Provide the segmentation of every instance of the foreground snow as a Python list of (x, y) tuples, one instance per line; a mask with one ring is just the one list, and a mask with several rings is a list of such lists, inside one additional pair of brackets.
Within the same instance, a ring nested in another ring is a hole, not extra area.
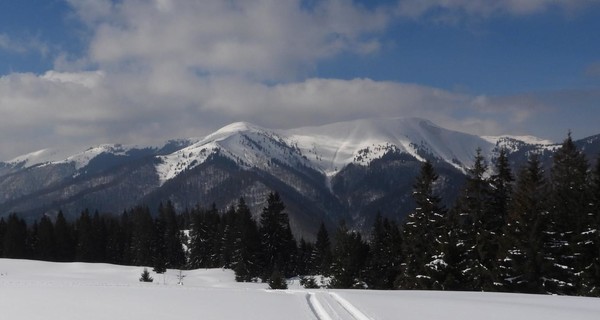
[(511, 319), (597, 319), (600, 312), (600, 299), (588, 298), (486, 293), (402, 291), (320, 290), (303, 290), (295, 280), (286, 291), (266, 290), (266, 284), (256, 283), (236, 283), (230, 270), (217, 269), (186, 271), (183, 286), (177, 286), (177, 271), (169, 270), (163, 280), (163, 276), (154, 274), (154, 283), (141, 283), (137, 281), (143, 268), (98, 264), (70, 263), (53, 263), (19, 260), (0, 259), (0, 318), (13, 320), (56, 319), (66, 320), (75, 319), (126, 319), (130, 320), (143, 319), (314, 319), (322, 320), (337, 319), (448, 319)]

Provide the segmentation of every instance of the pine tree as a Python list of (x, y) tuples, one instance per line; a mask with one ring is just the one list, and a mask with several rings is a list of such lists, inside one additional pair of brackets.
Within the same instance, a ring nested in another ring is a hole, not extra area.
[(190, 258), (189, 263), (191, 268), (212, 268), (219, 267), (220, 260), (221, 242), (222, 236), (219, 228), (221, 219), (215, 204), (213, 204), (209, 210), (205, 211), (198, 208), (192, 213), (192, 228), (190, 232)]
[[(480, 252), (482, 253), (481, 259), (491, 275), (489, 282), (493, 280), (494, 290), (499, 290), (502, 285), (498, 270), (497, 259), (500, 249), (500, 243), (503, 238), (503, 229), (506, 223), (508, 212), (508, 207), (512, 197), (513, 190), (512, 186), (514, 179), (508, 159), (506, 148), (502, 148), (496, 161), (494, 173), (490, 178), (490, 196), (488, 206), (482, 219), (483, 233)], [(492, 289), (487, 282), (485, 289)]]
[(232, 267), (235, 272), (236, 277), (236, 281), (250, 281), (259, 275), (258, 261), (260, 248), (260, 238), (257, 225), (252, 216), (250, 211), (243, 198), (240, 198), (235, 213), (236, 216), (234, 229), (235, 239), (233, 244), (232, 263)]
[(15, 213), (9, 215), (6, 224), (6, 231), (4, 237), (4, 246), (3, 251), (6, 258), (22, 259), (27, 257), (27, 226), (24, 220), (20, 218)]
[(586, 247), (585, 256), (581, 278), (582, 283), (580, 291), (580, 294), (590, 296), (600, 297), (600, 157), (598, 157), (591, 181), (589, 186), (591, 201), (591, 216), (589, 217), (587, 230), (583, 231), (583, 237), (579, 241), (589, 241)]
[(144, 268), (144, 269), (139, 280), (141, 282), (153, 282), (153, 278), (151, 277), (149, 272), (148, 272), (147, 268)]
[(317, 237), (313, 251), (312, 255), (311, 260), (313, 266), (311, 272), (317, 274), (325, 275), (329, 275), (332, 256), (331, 247), (328, 231), (323, 222), (321, 222), (319, 229), (317, 233)]
[(408, 216), (403, 228), (403, 242), (402, 251), (404, 262), (402, 266), (402, 272), (396, 282), (397, 287), (408, 289), (422, 289), (441, 288), (444, 280), (444, 269), (447, 264), (444, 260), (447, 240), (445, 238), (445, 211), (441, 205), (441, 199), (434, 191), (434, 185), (439, 177), (430, 162), (426, 161), (422, 166), (413, 188), (413, 195), (416, 205), (415, 211)]
[(4, 254), (4, 241), (7, 229), (7, 225), (6, 222), (3, 217), (0, 217), (0, 257), (5, 257)]
[(56, 244), (56, 261), (61, 262), (74, 261), (75, 256), (75, 252), (76, 242), (74, 235), (74, 231), (72, 225), (67, 222), (62, 211), (59, 211), (54, 226), (54, 232)]
[(487, 170), (487, 166), (481, 152), (478, 148), (473, 167), (468, 172), (467, 182), (463, 191), (452, 214), (452, 231), (450, 237), (455, 241), (454, 248), (449, 248), (453, 259), (458, 263), (456, 271), (452, 271), (454, 277), (462, 277), (458, 282), (462, 285), (462, 289), (471, 290), (493, 290), (493, 274), (489, 267), (490, 261), (486, 260), (491, 254), (490, 236), (485, 227), (488, 220), (488, 205), (490, 197), (490, 184), (484, 176)]
[(262, 273), (265, 279), (277, 268), (282, 271), (285, 275), (291, 275), (293, 268), (292, 259), (296, 245), (295, 241), (292, 235), (287, 213), (285, 211), (285, 206), (280, 197), (277, 192), (268, 194), (267, 205), (263, 208), (260, 219), (260, 227), (259, 231), (261, 236), (262, 260), (264, 267)]
[(543, 293), (543, 281), (545, 269), (544, 253), (544, 243), (546, 235), (544, 231), (547, 224), (547, 194), (548, 190), (542, 167), (536, 154), (531, 154), (527, 165), (519, 173), (515, 191), (510, 203), (506, 224), (503, 229), (504, 236), (501, 245), (497, 269), (499, 281), (502, 285), (501, 290), (510, 292)]
[(401, 250), (401, 238), (399, 229), (397, 224), (378, 214), (376, 218), (372, 229), (368, 261), (366, 269), (365, 279), (370, 289), (390, 289), (394, 288), (394, 283), (399, 273), (402, 255)]
[(587, 178), (588, 164), (582, 152), (577, 149), (569, 134), (559, 149), (555, 152), (551, 172), (551, 191), (550, 228), (548, 232), (547, 254), (546, 259), (552, 262), (545, 286), (547, 292), (570, 295), (576, 293), (581, 284), (578, 272), (584, 269), (586, 257), (585, 253), (587, 249), (586, 238), (589, 225), (589, 207), (590, 199), (587, 188)]
[(156, 250), (158, 255), (161, 255), (165, 262), (166, 267), (173, 268), (181, 268), (185, 263), (185, 255), (182, 244), (182, 235), (177, 218), (177, 214), (171, 201), (168, 201), (166, 205), (167, 206), (159, 205), (158, 215), (155, 221), (156, 239), (157, 246)]
[(154, 243), (155, 236), (154, 223), (152, 217), (148, 208), (139, 206), (132, 210), (131, 215), (131, 223), (132, 227), (131, 240), (131, 264), (139, 266), (151, 266), (153, 263)]
[(270, 289), (279, 290), (284, 290), (288, 288), (288, 286), (286, 280), (282, 274), (276, 269), (275, 269), (269, 278), (268, 282), (269, 286)]
[(362, 239), (360, 233), (348, 230), (344, 222), (342, 222), (336, 231), (335, 240), (335, 245), (333, 251), (331, 271), (332, 279), (330, 285), (333, 288), (347, 288), (360, 287), (363, 280), (363, 274), (369, 251), (369, 247)]
[(56, 258), (56, 242), (54, 232), (54, 225), (50, 219), (50, 218), (44, 215), (42, 217), (38, 226), (38, 243), (36, 247), (35, 258), (40, 260), (49, 261), (54, 261)]

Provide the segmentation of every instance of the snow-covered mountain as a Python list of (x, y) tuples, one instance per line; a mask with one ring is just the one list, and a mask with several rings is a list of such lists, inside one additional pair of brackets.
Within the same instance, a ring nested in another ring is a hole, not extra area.
[[(515, 166), (522, 164), (528, 153), (534, 151), (550, 155), (558, 145), (533, 137), (480, 137), (443, 128), (420, 118), (387, 118), (383, 119), (367, 119), (286, 130), (269, 129), (243, 122), (230, 124), (203, 138), (172, 140), (161, 146), (147, 146), (101, 145), (70, 153), (53, 149), (40, 150), (0, 164), (0, 215), (17, 212), (34, 217), (61, 209), (74, 216), (83, 209), (117, 212), (141, 203), (156, 207), (160, 201), (171, 200), (180, 210), (198, 204), (207, 205), (214, 202), (223, 209), (243, 196), (258, 215), (266, 196), (271, 190), (278, 190), (289, 207), (293, 228), (309, 237), (316, 227), (315, 220), (335, 224), (341, 219), (366, 223), (376, 211), (393, 216), (405, 214), (411, 206), (410, 191), (421, 162), (428, 159), (437, 166), (448, 201), (457, 192), (466, 171), (471, 165), (478, 148), (488, 160), (493, 161), (500, 147), (507, 149)], [(600, 139), (591, 137), (578, 142), (583, 150), (593, 152), (600, 149)]]

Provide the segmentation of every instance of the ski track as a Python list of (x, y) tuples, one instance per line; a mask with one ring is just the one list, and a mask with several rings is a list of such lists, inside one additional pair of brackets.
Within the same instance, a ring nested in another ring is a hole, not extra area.
[(337, 294), (332, 292), (309, 292), (306, 296), (309, 308), (314, 314), (318, 320), (374, 320), (362, 312), (348, 301)]

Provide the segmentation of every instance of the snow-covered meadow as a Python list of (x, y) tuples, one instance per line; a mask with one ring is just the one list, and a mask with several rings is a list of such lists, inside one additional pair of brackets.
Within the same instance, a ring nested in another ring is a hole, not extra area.
[(436, 319), (456, 320), (475, 319), (529, 320), (540, 319), (598, 319), (600, 315), (600, 299), (576, 297), (465, 292), (388, 291), (304, 289), (299, 286), (298, 281), (292, 281), (289, 290), (277, 291), (267, 289), (267, 285), (262, 283), (236, 283), (230, 270), (215, 269), (184, 271), (183, 286), (177, 285), (179, 271), (169, 270), (165, 276), (153, 274), (154, 283), (142, 283), (138, 280), (144, 268), (101, 264), (71, 263), (55, 263), (21, 260), (0, 259), (0, 318), (13, 320), (58, 319), (62, 320), (81, 319), (125, 319), (129, 320), (168, 319), (316, 319), (320, 320), (339, 319)]

